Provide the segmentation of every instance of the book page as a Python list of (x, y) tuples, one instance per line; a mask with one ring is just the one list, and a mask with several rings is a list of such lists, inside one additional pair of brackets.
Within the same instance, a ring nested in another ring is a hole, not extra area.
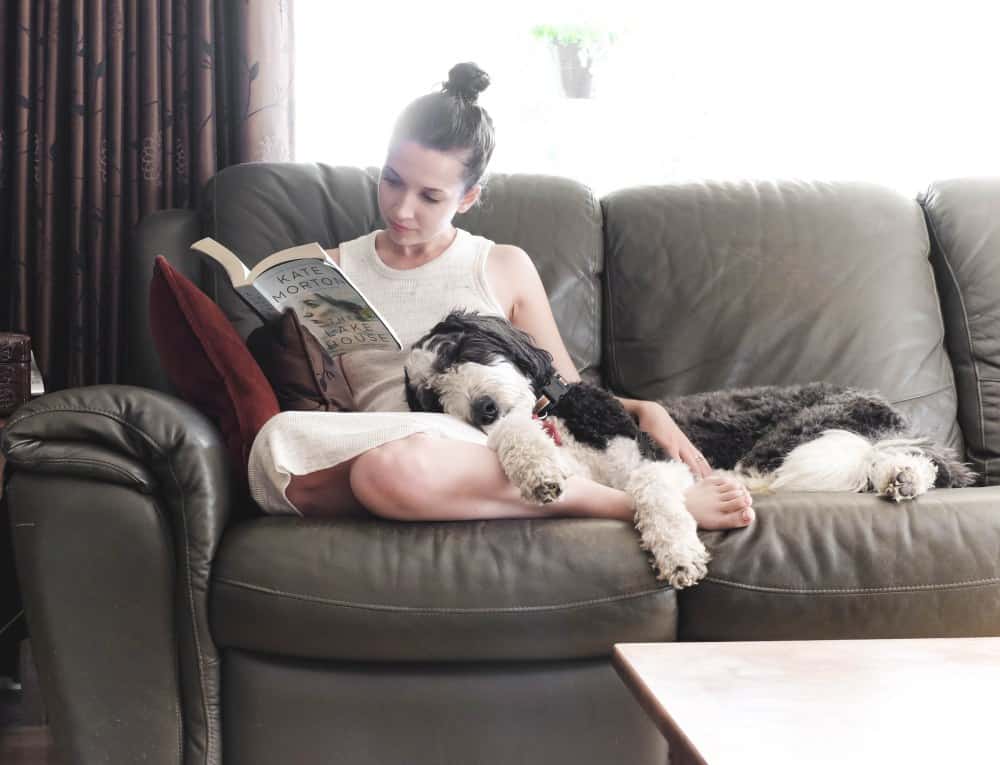
[(225, 270), (234, 288), (238, 288), (251, 282), (250, 272), (236, 254), (209, 236), (192, 243), (191, 249), (202, 253), (210, 257)]
[(298, 245), (275, 252), (267, 256), (250, 269), (248, 276), (248, 281), (253, 282), (269, 269), (284, 262), (310, 259), (314, 259), (325, 262), (329, 262), (326, 252), (316, 241), (302, 245)]

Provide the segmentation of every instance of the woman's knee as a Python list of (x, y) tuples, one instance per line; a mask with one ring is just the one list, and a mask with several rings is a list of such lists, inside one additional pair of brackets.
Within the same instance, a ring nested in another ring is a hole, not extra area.
[(429, 456), (431, 442), (435, 440), (432, 436), (419, 433), (372, 448), (356, 458), (350, 473), (350, 483), (353, 494), (371, 513), (388, 518), (403, 520), (419, 518), (420, 510), (433, 495), (438, 482), (434, 480), (433, 460)]

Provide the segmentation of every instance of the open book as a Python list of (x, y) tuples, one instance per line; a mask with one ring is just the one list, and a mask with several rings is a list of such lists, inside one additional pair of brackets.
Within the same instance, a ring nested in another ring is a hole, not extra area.
[(331, 357), (354, 350), (401, 350), (402, 346), (396, 333), (319, 244), (314, 242), (279, 251), (266, 257), (250, 269), (231, 251), (212, 238), (204, 238), (192, 244), (191, 248), (207, 255), (223, 267), (237, 293), (265, 320), (280, 316), (286, 309), (293, 309), (302, 325), (312, 333)]

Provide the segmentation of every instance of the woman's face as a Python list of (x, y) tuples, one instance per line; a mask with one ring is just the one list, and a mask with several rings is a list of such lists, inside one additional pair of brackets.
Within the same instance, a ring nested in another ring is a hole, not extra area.
[(378, 203), (388, 236), (396, 243), (404, 246), (426, 243), (440, 236), (450, 235), (452, 219), (457, 212), (465, 212), (479, 197), (480, 188), (478, 184), (466, 191), (462, 175), (465, 167), (457, 154), (428, 148), (412, 141), (404, 141), (391, 149), (382, 170), (378, 190)]

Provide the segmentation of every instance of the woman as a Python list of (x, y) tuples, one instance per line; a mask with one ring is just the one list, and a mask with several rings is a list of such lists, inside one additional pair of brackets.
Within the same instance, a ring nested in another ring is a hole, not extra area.
[[(500, 245), (453, 227), (452, 217), (471, 208), (480, 197), (482, 178), (495, 145), (492, 121), (476, 101), (490, 80), (480, 68), (468, 63), (455, 66), (441, 91), (418, 98), (404, 110), (395, 127), (379, 182), (378, 205), (387, 228), (346, 243), (329, 252), (401, 334), (404, 352), (359, 351), (338, 358), (355, 413), (283, 413), (270, 420), (255, 441), (250, 460), (251, 487), (258, 502), (271, 511), (324, 515), (364, 512), (401, 520), (457, 520), (534, 517), (549, 515), (633, 519), (631, 500), (625, 493), (579, 477), (571, 477), (561, 498), (548, 506), (528, 505), (509, 481), (481, 432), (443, 415), (406, 413), (402, 370), (407, 348), (455, 306), (503, 315), (552, 354), (556, 368), (568, 382), (580, 379), (558, 332), (542, 282), (529, 256), (516, 246)], [(702, 529), (746, 527), (754, 519), (750, 495), (737, 481), (713, 474), (705, 459), (685, 437), (662, 406), (653, 402), (622, 399), (624, 406), (673, 458), (686, 462), (698, 480), (687, 492), (686, 505)]]

